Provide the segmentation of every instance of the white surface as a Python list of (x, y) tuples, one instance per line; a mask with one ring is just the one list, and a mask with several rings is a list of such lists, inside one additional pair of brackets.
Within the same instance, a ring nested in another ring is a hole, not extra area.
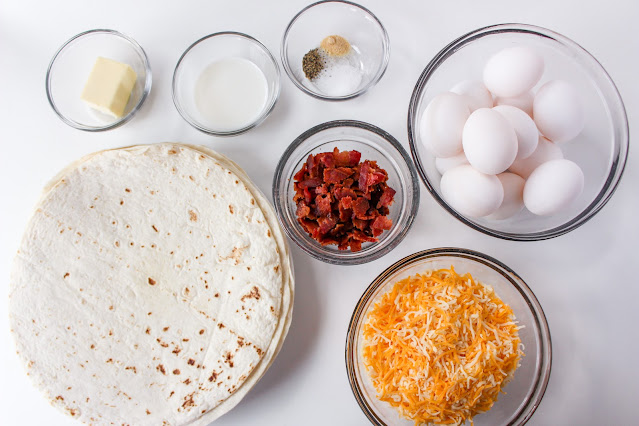
[[(407, 105), (415, 82), (429, 59), (454, 38), (481, 26), (505, 22), (522, 22), (549, 27), (575, 40), (597, 57), (614, 79), (625, 102), (632, 131), (639, 126), (639, 34), (635, 31), (639, 5), (635, 0), (585, 1), (486, 2), (362, 1), (386, 26), (391, 42), (391, 59), (386, 75), (369, 93), (350, 101), (329, 104), (304, 95), (283, 75), (282, 95), (271, 116), (262, 125), (243, 136), (220, 140), (195, 131), (179, 116), (172, 103), (170, 89), (173, 68), (184, 49), (201, 36), (220, 30), (241, 30), (259, 39), (279, 58), (280, 38), (289, 20), (307, 1), (165, 2), (115, 1), (109, 2), (70, 1), (66, 2), (3, 1), (0, 5), (0, 195), (1, 199), (0, 292), (0, 423), (8, 425), (76, 425), (74, 421), (50, 407), (29, 382), (16, 358), (6, 319), (6, 296), (10, 265), (28, 217), (44, 183), (68, 163), (92, 151), (134, 144), (175, 140), (206, 145), (236, 160), (269, 197), (275, 165), (287, 145), (304, 130), (326, 120), (348, 118), (371, 122), (390, 132), (408, 149), (406, 126)], [(387, 256), (361, 267), (328, 266), (293, 248), (297, 285), (293, 325), (280, 355), (263, 379), (234, 410), (219, 420), (218, 425), (356, 425), (368, 424), (351, 393), (345, 372), (344, 347), (347, 326), (357, 300), (374, 277), (396, 260), (422, 249), (444, 246), (457, 246), (477, 250), (498, 258), (519, 273), (535, 292), (546, 313), (553, 339), (553, 369), (547, 393), (529, 425), (569, 425), (635, 424), (637, 396), (639, 392), (638, 339), (636, 326), (639, 321), (637, 271), (639, 230), (638, 155), (632, 148), (625, 174), (615, 196), (597, 216), (573, 233), (548, 241), (529, 243), (500, 241), (467, 228), (443, 210), (422, 186), (422, 200), (417, 219), (406, 240)], [(153, 72), (153, 89), (141, 111), (131, 122), (116, 130), (94, 134), (73, 130), (57, 118), (47, 103), (44, 87), (45, 70), (56, 49), (71, 36), (90, 28), (114, 28), (137, 39), (149, 56)]]

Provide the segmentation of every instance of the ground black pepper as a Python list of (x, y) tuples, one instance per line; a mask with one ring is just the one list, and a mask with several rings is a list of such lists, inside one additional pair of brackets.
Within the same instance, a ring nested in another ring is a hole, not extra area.
[(307, 54), (304, 55), (302, 62), (302, 68), (305, 75), (310, 81), (317, 77), (324, 67), (324, 61), (318, 49), (311, 49)]

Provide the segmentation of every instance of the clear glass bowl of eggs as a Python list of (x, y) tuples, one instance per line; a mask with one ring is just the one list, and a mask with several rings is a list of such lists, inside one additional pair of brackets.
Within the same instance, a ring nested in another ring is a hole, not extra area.
[(582, 225), (604, 206), (615, 190), (623, 172), (628, 152), (628, 124), (623, 102), (612, 80), (597, 60), (575, 42), (548, 29), (522, 24), (505, 24), (482, 28), (465, 35), (449, 44), (431, 60), (419, 78), (409, 104), (408, 129), (411, 151), (422, 180), (438, 202), (455, 217), (472, 228), (496, 237), (512, 240), (539, 240), (559, 236)]

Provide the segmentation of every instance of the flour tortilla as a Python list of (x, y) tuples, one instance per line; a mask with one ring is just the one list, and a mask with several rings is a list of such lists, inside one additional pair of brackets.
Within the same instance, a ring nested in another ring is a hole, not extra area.
[(270, 205), (238, 166), (210, 149), (174, 144), (161, 144), (105, 151), (88, 156), (61, 172), (47, 188), (29, 225), (14, 265), (10, 294), (10, 318), (19, 354), (36, 384), (56, 406), (86, 423), (174, 424), (204, 425), (230, 410), (262, 376), (281, 347), (290, 323), (294, 283), (288, 247)]

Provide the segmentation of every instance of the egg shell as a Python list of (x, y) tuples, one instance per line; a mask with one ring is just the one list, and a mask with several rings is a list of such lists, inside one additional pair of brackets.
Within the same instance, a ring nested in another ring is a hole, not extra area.
[(546, 162), (535, 169), (526, 182), (523, 195), (524, 203), (528, 210), (537, 215), (551, 215), (559, 212), (569, 207), (579, 196), (582, 193), (584, 185), (584, 176), (582, 171), (577, 164), (569, 160), (560, 159)]
[(460, 165), (469, 164), (468, 160), (463, 152), (452, 157), (440, 158), (435, 158), (435, 165), (439, 173), (443, 175), (447, 171), (451, 169)]
[(483, 81), (488, 90), (498, 97), (513, 97), (518, 96), (532, 89), (540, 79), (544, 70), (544, 61), (542, 56), (535, 50), (526, 46), (516, 46), (501, 50), (492, 56), (485, 65), (483, 73)]
[(534, 121), (530, 116), (523, 111), (515, 107), (508, 105), (501, 105), (493, 108), (493, 110), (498, 112), (506, 118), (512, 126), (517, 136), (518, 147), (516, 159), (521, 159), (529, 157), (535, 150), (538, 143), (539, 133)]
[(506, 118), (498, 112), (487, 108), (480, 108), (472, 113), (464, 126), (462, 140), (463, 150), (470, 164), (481, 173), (496, 175), (506, 170), (512, 164), (516, 157), (518, 147), (517, 136), (512, 126)]
[(472, 112), (480, 108), (491, 108), (493, 105), (493, 99), (492, 95), (481, 81), (471, 80), (465, 80), (455, 85), (450, 91), (452, 92), (466, 97), (470, 111)]
[(515, 160), (508, 170), (517, 174), (526, 180), (536, 168), (545, 162), (564, 158), (563, 154), (559, 146), (550, 141), (543, 136), (539, 136), (537, 147), (533, 153), (528, 157), (524, 159)]
[(519, 213), (524, 208), (523, 195), (524, 186), (526, 181), (517, 174), (507, 172), (497, 175), (497, 177), (502, 185), (504, 193), (504, 198), (499, 208), (493, 213), (486, 217), (487, 219), (494, 220), (503, 220), (511, 217)]
[(534, 95), (532, 91), (528, 91), (516, 97), (495, 97), (494, 106), (507, 105), (513, 106), (522, 110), (531, 117), (533, 116), (533, 109)]
[(546, 83), (540, 88), (535, 97), (533, 104), (533, 114), (534, 120), (540, 132), (547, 138), (556, 143), (566, 142), (574, 138), (583, 130), (585, 122), (585, 114), (581, 99), (578, 93), (572, 84), (562, 80), (553, 80)]
[(486, 216), (496, 211), (502, 203), (504, 193), (502, 185), (496, 176), (483, 174), (469, 165), (462, 165), (449, 170), (442, 176), (441, 183), (441, 192), (443, 197), (452, 208), (463, 215), (474, 218)]
[(420, 134), (423, 145), (436, 157), (448, 157), (456, 155), (462, 151), (462, 133), (464, 125), (470, 114), (466, 99), (460, 95), (448, 92), (445, 92), (432, 99), (423, 113), (420, 124)]

